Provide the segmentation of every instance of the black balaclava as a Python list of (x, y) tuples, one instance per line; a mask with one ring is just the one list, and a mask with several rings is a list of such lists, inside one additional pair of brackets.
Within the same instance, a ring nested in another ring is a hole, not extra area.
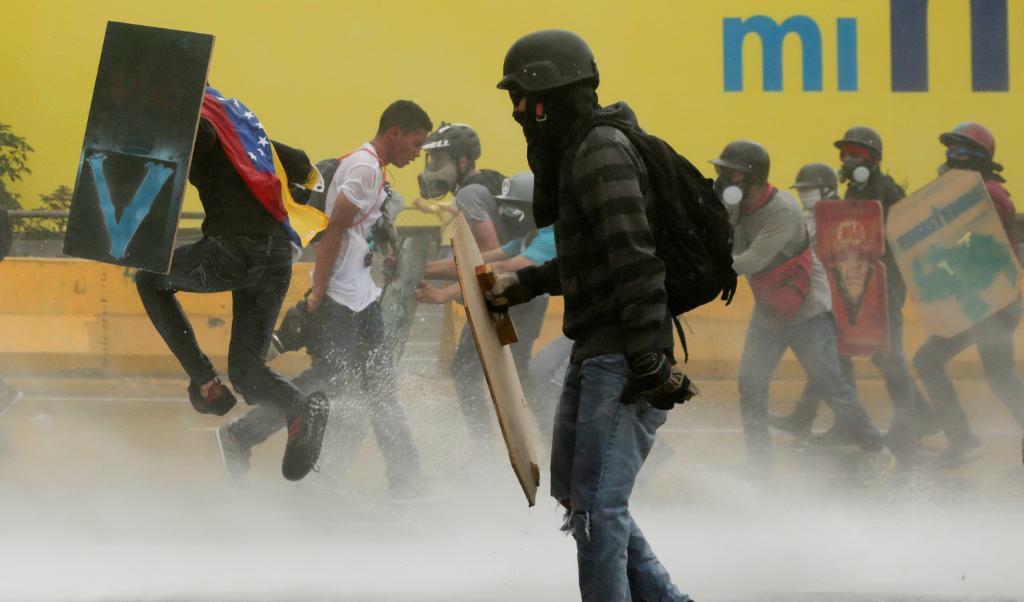
[[(580, 131), (589, 121), (594, 111), (598, 108), (596, 92), (589, 83), (526, 95), (525, 111), (514, 111), (513, 117), (521, 125), (527, 144), (527, 160), (535, 178), (533, 213), (538, 227), (545, 227), (557, 221), (559, 177), (563, 156)], [(509, 91), (516, 106), (524, 95), (520, 92)]]

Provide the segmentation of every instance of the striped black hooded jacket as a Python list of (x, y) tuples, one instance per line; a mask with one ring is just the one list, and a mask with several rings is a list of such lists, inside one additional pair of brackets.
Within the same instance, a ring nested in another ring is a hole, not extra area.
[[(653, 236), (647, 220), (646, 209), (652, 199), (643, 160), (619, 128), (599, 125), (588, 132), (574, 156), (563, 159), (559, 177), (558, 219), (554, 226), (558, 257), (542, 265), (517, 271), (521, 283), (536, 294), (564, 295), (563, 331), (574, 343), (572, 362), (607, 353), (624, 353), (628, 359), (647, 352), (671, 351), (673, 344), (670, 315), (667, 310), (663, 263), (655, 256)], [(604, 117), (614, 117), (625, 129), (638, 127), (635, 115), (624, 102), (600, 109)]]

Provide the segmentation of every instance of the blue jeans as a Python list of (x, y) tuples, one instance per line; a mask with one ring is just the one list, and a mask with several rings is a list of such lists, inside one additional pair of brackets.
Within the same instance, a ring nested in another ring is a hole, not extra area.
[[(930, 420), (933, 413), (931, 406), (919, 390), (912, 377), (904, 348), (904, 334), (903, 307), (905, 296), (889, 296), (889, 320), (890, 352), (887, 356), (880, 353), (873, 354), (870, 359), (882, 376), (888, 393), (893, 404), (894, 414), (891, 430), (904, 430), (900, 435), (909, 437), (908, 431), (917, 422)], [(819, 403), (826, 395), (810, 379), (795, 410), (795, 415), (809, 423), (813, 421), (819, 407)], [(844, 378), (856, 389), (856, 375), (852, 359), (840, 356), (841, 367)], [(906, 439), (900, 443), (906, 444), (912, 442)]]
[(850, 428), (861, 448), (871, 451), (882, 448), (881, 436), (871, 423), (857, 395), (856, 389), (842, 376), (836, 342), (836, 330), (831, 313), (825, 312), (799, 322), (780, 325), (764, 322), (756, 311), (748, 328), (741, 360), (739, 382), (741, 411), (748, 455), (753, 465), (761, 470), (770, 470), (772, 466), (772, 447), (767, 419), (768, 395), (772, 374), (787, 349), (791, 347), (801, 365), (839, 420)]
[(551, 495), (571, 508), (565, 526), (573, 535), (577, 543), (579, 584), (583, 601), (686, 601), (691, 599), (676, 588), (664, 566), (660, 563), (629, 513), (629, 499), (638, 473), (654, 443), (656, 430), (666, 421), (667, 412), (654, 408), (642, 398), (627, 404), (622, 399), (626, 383), (624, 355), (606, 354), (570, 364), (557, 410), (553, 432), (551, 468)]

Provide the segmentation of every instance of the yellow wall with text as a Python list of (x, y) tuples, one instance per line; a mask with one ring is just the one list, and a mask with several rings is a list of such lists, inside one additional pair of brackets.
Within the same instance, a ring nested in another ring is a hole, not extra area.
[[(0, 118), (36, 148), (29, 164), (34, 173), (12, 187), (29, 207), (59, 184), (73, 185), (106, 20), (114, 20), (215, 34), (216, 38), (210, 80), (225, 93), (245, 99), (276, 138), (305, 148), (314, 159), (342, 154), (372, 136), (381, 109), (396, 98), (411, 98), (423, 105), (435, 120), (463, 121), (477, 127), (483, 140), (483, 164), (510, 173), (525, 168), (524, 145), (505, 95), (494, 88), (506, 48), (520, 35), (539, 28), (562, 27), (580, 32), (592, 45), (602, 74), (601, 101), (629, 100), (644, 126), (665, 138), (703, 167), (732, 138), (761, 140), (772, 153), (774, 182), (788, 186), (800, 164), (812, 161), (838, 162), (831, 144), (852, 123), (876, 126), (885, 139), (887, 170), (913, 190), (930, 180), (943, 157), (936, 134), (965, 119), (982, 120), (996, 133), (1012, 191), (1024, 154), (1020, 109), (1024, 102), (1013, 67), (1024, 63), (1024, 2), (1009, 0), (1010, 92), (971, 92), (969, 0), (932, 0), (929, 18), (930, 92), (894, 94), (890, 88), (889, 0), (647, 1), (568, 0), (560, 3), (439, 0), (412, 2), (178, 0), (174, 2), (40, 0), (5, 4), (0, 63), (4, 92), (0, 97)], [(800, 42), (790, 35), (784, 46), (784, 92), (761, 91), (760, 46), (751, 35), (744, 46), (745, 92), (723, 91), (723, 19), (764, 14), (780, 22), (793, 15), (807, 15), (816, 20), (822, 33), (824, 92), (804, 92), (801, 88)], [(836, 91), (836, 21), (838, 17), (857, 18), (859, 85), (857, 92)], [(422, 163), (393, 174), (406, 197), (415, 195), (415, 173)], [(191, 190), (185, 208), (200, 209)]]

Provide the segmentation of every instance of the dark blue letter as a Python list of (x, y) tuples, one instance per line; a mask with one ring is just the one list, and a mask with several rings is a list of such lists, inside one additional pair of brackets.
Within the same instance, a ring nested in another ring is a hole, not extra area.
[(838, 18), (837, 23), (837, 57), (838, 91), (858, 91), (858, 59), (857, 20), (853, 18)]
[(1007, 0), (971, 0), (972, 87), (974, 91), (1009, 91), (1007, 12)]
[(928, 61), (927, 16), (928, 0), (891, 0), (890, 5), (891, 33), (891, 82), (893, 92), (919, 92), (928, 90)]

